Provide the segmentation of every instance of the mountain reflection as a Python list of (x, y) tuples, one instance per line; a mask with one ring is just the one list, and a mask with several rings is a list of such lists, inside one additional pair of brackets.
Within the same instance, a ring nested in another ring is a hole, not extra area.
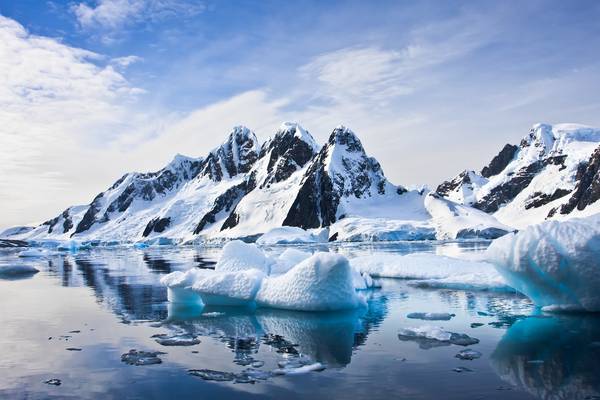
[(573, 315), (552, 317), (528, 318), (515, 323), (504, 335), (491, 357), (491, 364), (501, 378), (511, 384), (522, 388), (538, 398), (547, 400), (590, 399), (600, 397), (600, 318), (595, 315)]

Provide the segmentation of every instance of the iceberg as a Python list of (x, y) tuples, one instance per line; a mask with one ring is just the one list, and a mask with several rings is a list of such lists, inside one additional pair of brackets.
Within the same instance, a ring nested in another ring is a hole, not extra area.
[(191, 287), (191, 290), (199, 294), (204, 305), (239, 306), (252, 306), (258, 291), (265, 276), (262, 272), (256, 269), (250, 269), (237, 272), (215, 272), (200, 276)]
[(320, 253), (313, 255), (297, 250), (288, 250), (275, 259), (270, 258), (254, 245), (236, 241), (226, 245), (214, 271), (208, 270), (192, 269), (185, 272), (177, 271), (164, 276), (160, 282), (168, 288), (168, 299), (173, 304), (265, 307), (307, 311), (328, 311), (350, 309), (365, 305), (365, 301), (355, 291), (376, 286), (371, 277), (366, 273), (361, 273), (350, 265), (347, 259), (340, 254)]
[(271, 266), (271, 275), (276, 275), (285, 273), (301, 262), (310, 257), (311, 253), (293, 248), (288, 248), (276, 259), (276, 263)]
[(496, 240), (490, 246), (486, 252), (486, 259), (493, 264), (511, 286), (531, 298), (536, 305), (551, 310), (572, 310), (596, 312), (600, 311), (600, 230), (600, 215), (583, 219), (573, 219), (565, 222), (549, 221), (529, 227), (515, 234), (510, 234)]
[(292, 310), (315, 311), (330, 311), (357, 308), (366, 305), (364, 299), (357, 295), (353, 282), (352, 268), (346, 258), (340, 254), (322, 253), (316, 253), (293, 268), (283, 275), (265, 278), (260, 289), (257, 294), (256, 299), (258, 306)]
[(250, 244), (239, 240), (235, 240), (227, 243), (223, 248), (222, 254), (215, 267), (215, 272), (239, 272), (253, 269), (258, 270), (266, 275), (270, 275), (270, 270), (273, 260), (269, 259), (255, 244)]
[(18, 257), (27, 258), (41, 258), (46, 256), (46, 252), (41, 249), (32, 248), (20, 252), (18, 253)]
[(169, 302), (176, 304), (201, 305), (202, 304), (202, 300), (199, 294), (189, 289), (199, 277), (201, 275), (212, 271), (201, 270), (193, 268), (185, 272), (179, 271), (175, 271), (162, 277), (160, 281), (168, 289), (167, 294), (167, 298)]
[(329, 229), (325, 228), (323, 229), (305, 230), (299, 227), (283, 226), (271, 229), (258, 238), (256, 243), (260, 245), (300, 244), (307, 243), (318, 243), (327, 242), (328, 240)]

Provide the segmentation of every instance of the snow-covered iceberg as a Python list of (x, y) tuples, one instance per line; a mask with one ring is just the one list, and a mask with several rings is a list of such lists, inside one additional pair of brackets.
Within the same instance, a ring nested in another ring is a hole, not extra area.
[(366, 274), (361, 274), (351, 266), (346, 258), (340, 254), (318, 253), (313, 255), (297, 250), (287, 251), (275, 259), (268, 257), (254, 245), (237, 242), (231, 242), (226, 245), (214, 271), (194, 269), (185, 272), (177, 271), (163, 277), (161, 281), (168, 289), (168, 297), (171, 303), (241, 306), (254, 306), (306, 311), (330, 311), (356, 308), (365, 304), (363, 298), (357, 294), (356, 290), (374, 286), (372, 279)]
[(299, 227), (285, 226), (277, 227), (270, 230), (257, 239), (257, 244), (262, 245), (298, 244), (309, 243), (318, 243), (327, 242), (329, 231), (327, 228), (323, 229), (317, 229), (305, 230)]
[(582, 310), (596, 312), (600, 311), (600, 215), (583, 219), (575, 219), (565, 222), (549, 221), (529, 227), (515, 234), (507, 235), (494, 241), (486, 252), (487, 259), (494, 264), (510, 285), (531, 298), (537, 306), (566, 310)]
[(215, 267), (215, 271), (220, 272), (238, 272), (251, 269), (255, 269), (260, 271), (267, 275), (270, 273), (271, 264), (274, 262), (269, 258), (254, 244), (245, 243), (239, 240), (235, 240), (227, 243), (223, 248), (222, 254)]
[(256, 296), (258, 306), (292, 310), (315, 311), (329, 311), (355, 308), (365, 304), (364, 300), (357, 294), (353, 283), (352, 268), (346, 258), (340, 254), (322, 253), (316, 253), (284, 274), (279, 276), (266, 278)]

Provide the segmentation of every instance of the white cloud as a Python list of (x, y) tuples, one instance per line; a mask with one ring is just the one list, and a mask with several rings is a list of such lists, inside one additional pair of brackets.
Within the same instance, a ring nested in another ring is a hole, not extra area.
[[(90, 187), (95, 187), (93, 176), (103, 167), (94, 165), (94, 148), (100, 144), (105, 147), (116, 141), (123, 132), (136, 131), (146, 116), (132, 111), (128, 106), (134, 102), (139, 89), (131, 86), (124, 77), (109, 64), (101, 64), (103, 58), (95, 53), (67, 46), (55, 40), (29, 34), (22, 26), (13, 20), (0, 16), (0, 160), (0, 209), (17, 211), (3, 214), (1, 223), (6, 224), (42, 218), (65, 201), (65, 195), (81, 200), (81, 195), (90, 195)], [(24, 216), (17, 210), (28, 210), (32, 215)]]
[(179, 16), (191, 16), (196, 15), (204, 11), (204, 5), (196, 1), (190, 2), (183, 0), (98, 0), (93, 7), (84, 2), (79, 3), (72, 6), (72, 10), (82, 28), (89, 29), (98, 28), (108, 30), (116, 30), (130, 24), (144, 20), (152, 21)]
[(131, 65), (132, 64), (137, 63), (142, 61), (142, 58), (138, 56), (132, 55), (128, 55), (130, 56), (125, 56), (112, 59), (111, 62), (115, 65), (125, 68)]

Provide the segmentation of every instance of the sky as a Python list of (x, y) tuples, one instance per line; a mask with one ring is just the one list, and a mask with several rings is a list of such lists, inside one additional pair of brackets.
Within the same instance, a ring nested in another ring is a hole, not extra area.
[(87, 204), (127, 171), (151, 171), (160, 169), (178, 153), (199, 158), (221, 143), (234, 125), (246, 125), (265, 141), (285, 121), (299, 122), (322, 144), (336, 125), (345, 124), (359, 136), (367, 152), (379, 160), (387, 177), (395, 184), (435, 186), (465, 169), (481, 169), (507, 143), (517, 143), (535, 122), (576, 122), (600, 128), (600, 1), (387, 1), (367, 2), (363, 1), (89, 0), (0, 0), (0, 228), (39, 223), (55, 216), (72, 204)]

